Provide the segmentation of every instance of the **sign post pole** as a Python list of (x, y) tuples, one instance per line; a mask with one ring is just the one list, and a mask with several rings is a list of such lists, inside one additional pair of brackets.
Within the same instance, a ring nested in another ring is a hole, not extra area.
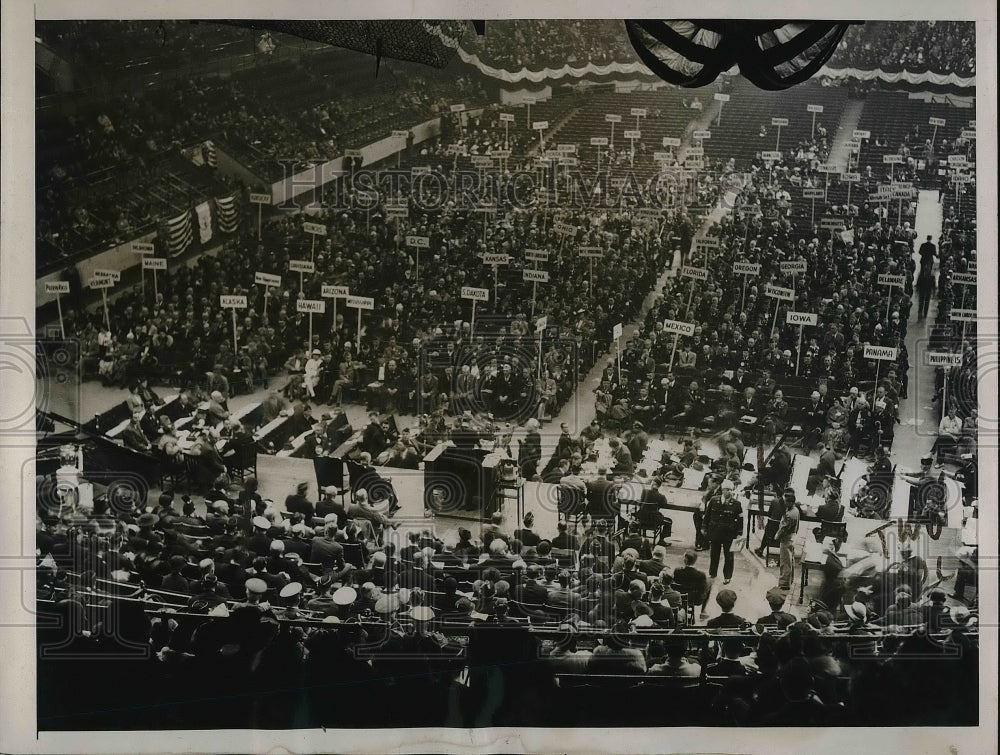
[(65, 333), (64, 324), (63, 314), (61, 306), (61, 294), (57, 294), (56, 296), (58, 315), (59, 319), (60, 331), (62, 340), (66, 339)]
[(271, 200), (271, 194), (264, 192), (251, 192), (249, 196), (250, 202), (258, 206), (258, 227), (257, 238), (259, 242), (262, 237), (262, 209), (264, 204), (270, 204)]

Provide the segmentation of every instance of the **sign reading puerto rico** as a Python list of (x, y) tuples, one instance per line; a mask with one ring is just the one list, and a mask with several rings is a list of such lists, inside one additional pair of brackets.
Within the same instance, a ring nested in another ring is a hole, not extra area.
[(69, 281), (57, 281), (53, 282), (45, 282), (44, 289), (46, 294), (66, 294), (70, 293)]
[(695, 324), (680, 321), (668, 320), (664, 320), (664, 332), (686, 336), (690, 336), (694, 334), (695, 328)]
[(871, 360), (878, 360), (895, 361), (898, 357), (899, 348), (893, 347), (866, 345), (864, 348), (864, 358)]
[(247, 297), (244, 295), (220, 295), (220, 306), (223, 308), (247, 308)]
[(794, 312), (788, 312), (786, 315), (786, 324), (805, 326), (816, 326), (818, 323), (818, 316), (816, 313)]

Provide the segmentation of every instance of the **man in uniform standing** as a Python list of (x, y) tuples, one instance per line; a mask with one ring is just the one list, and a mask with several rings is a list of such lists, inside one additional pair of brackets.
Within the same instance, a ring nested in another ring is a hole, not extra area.
[(793, 539), (798, 530), (800, 522), (800, 516), (793, 491), (786, 490), (784, 498), (785, 502), (785, 510), (775, 538), (780, 547), (779, 574), (779, 589), (790, 590), (792, 585), (794, 573), (794, 554)]

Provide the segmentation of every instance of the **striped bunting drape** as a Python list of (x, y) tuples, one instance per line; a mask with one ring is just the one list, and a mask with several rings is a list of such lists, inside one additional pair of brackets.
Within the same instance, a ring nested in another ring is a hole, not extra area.
[(237, 206), (235, 194), (230, 196), (215, 199), (216, 213), (217, 222), (220, 232), (227, 234), (235, 233), (238, 228), (240, 223), (240, 214)]
[(741, 74), (761, 89), (780, 90), (806, 81), (819, 71), (834, 52), (850, 23), (821, 21), (681, 20), (659, 21), (625, 21), (628, 36), (639, 58), (658, 76), (672, 84), (685, 87), (700, 87), (711, 83), (721, 73), (738, 64)]
[(170, 256), (177, 256), (187, 249), (194, 240), (194, 230), (191, 218), (191, 211), (189, 210), (174, 218), (165, 221), (161, 232), (163, 237), (164, 245)]

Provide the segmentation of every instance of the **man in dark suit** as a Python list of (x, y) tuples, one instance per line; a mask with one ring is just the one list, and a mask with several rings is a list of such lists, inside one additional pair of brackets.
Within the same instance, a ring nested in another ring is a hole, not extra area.
[(737, 600), (737, 594), (732, 590), (727, 588), (719, 591), (716, 597), (716, 602), (722, 610), (721, 614), (707, 621), (706, 626), (713, 629), (733, 629), (738, 628), (746, 622), (745, 618), (733, 612), (733, 609)]
[(707, 574), (694, 566), (698, 557), (697, 551), (689, 549), (683, 555), (684, 565), (674, 571), (674, 588), (679, 592), (688, 596), (690, 606), (702, 605), (707, 598), (709, 588)]
[(601, 518), (614, 516), (618, 514), (617, 494), (616, 485), (608, 478), (606, 467), (599, 467), (597, 478), (586, 482), (587, 513), (594, 518)]
[(826, 418), (827, 408), (822, 404), (819, 391), (813, 391), (809, 402), (803, 410), (802, 423), (805, 433), (803, 444), (806, 451), (810, 451), (817, 445), (826, 428)]

